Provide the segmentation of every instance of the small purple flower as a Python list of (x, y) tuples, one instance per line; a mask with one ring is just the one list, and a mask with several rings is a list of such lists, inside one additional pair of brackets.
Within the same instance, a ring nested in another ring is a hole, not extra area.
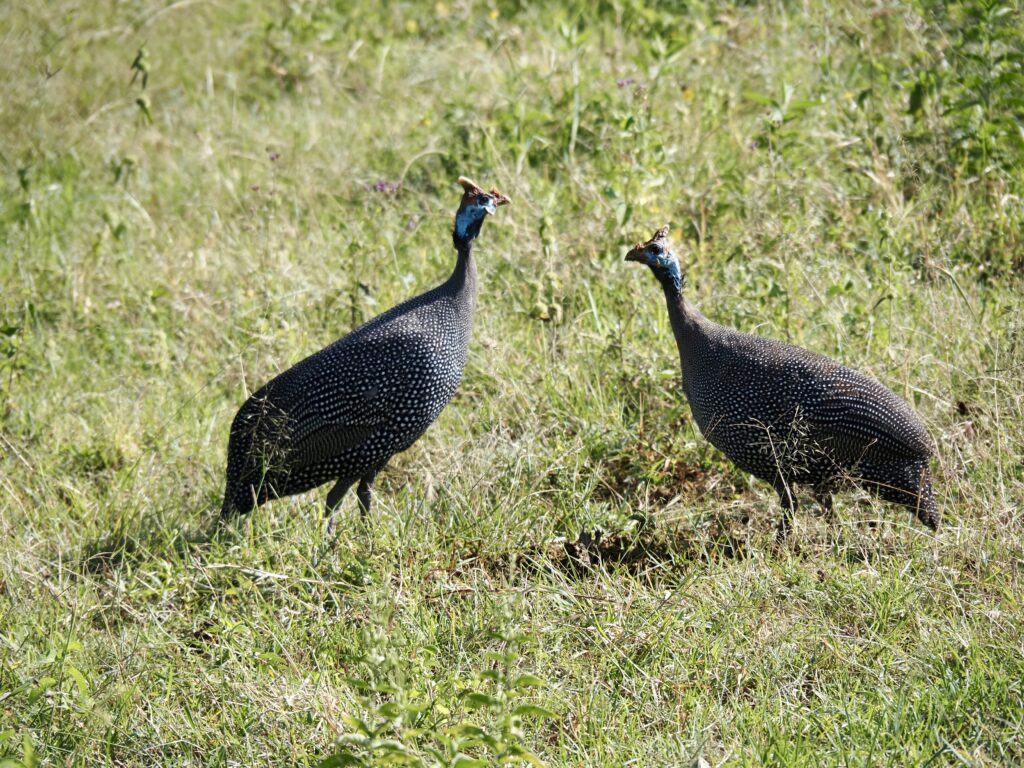
[(384, 180), (379, 180), (372, 187), (374, 191), (389, 194), (394, 194), (399, 188), (399, 183), (391, 182)]
[(269, 153), (269, 158), (271, 162), (275, 162), (280, 158), (280, 154), (275, 151), (273, 151)]
[(616, 84), (619, 89), (624, 88), (631, 85), (635, 83), (635, 79), (631, 77), (628, 77), (617, 80)]

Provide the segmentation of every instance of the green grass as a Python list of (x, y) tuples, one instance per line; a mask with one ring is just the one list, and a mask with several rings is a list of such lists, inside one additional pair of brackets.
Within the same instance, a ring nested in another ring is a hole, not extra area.
[[(1020, 4), (844, 3), (689, 4), (677, 12), (627, 0), (572, 5), (513, 2), (56, 2), (0, 4), (0, 596), (0, 765), (266, 765), (483, 764), (530, 753), (548, 765), (1012, 765), (1024, 762), (1024, 421), (1022, 19)], [(321, 520), (324, 491), (270, 503), (235, 529), (209, 535), (220, 501), (228, 425), (237, 406), (261, 382), (396, 302), (439, 282), (454, 264), (449, 234), (461, 173), (514, 198), (486, 225), (479, 244), (480, 298), (462, 390), (423, 439), (382, 474), (374, 513), (365, 527), (348, 498), (333, 543)], [(935, 536), (900, 510), (855, 493), (840, 497), (831, 527), (805, 502), (789, 551), (771, 550), (778, 505), (770, 489), (733, 469), (697, 432), (680, 389), (677, 358), (660, 292), (648, 272), (621, 261), (628, 246), (670, 221), (695, 302), (713, 319), (820, 350), (877, 377), (912, 402), (938, 444), (937, 491), (945, 521)], [(622, 562), (573, 569), (560, 542), (597, 529), (637, 545)]]

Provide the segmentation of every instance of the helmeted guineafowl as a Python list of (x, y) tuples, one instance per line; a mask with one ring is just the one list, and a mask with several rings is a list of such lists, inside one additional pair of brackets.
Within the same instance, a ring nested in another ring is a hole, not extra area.
[(327, 495), (327, 512), (334, 510), (353, 483), (359, 482), (357, 497), (364, 516), (370, 510), (372, 481), (393, 455), (410, 447), (434, 421), (457, 390), (464, 369), (476, 299), (477, 275), (472, 250), (485, 217), (510, 200), (494, 189), (487, 193), (467, 178), (458, 179), (465, 191), (455, 217), (453, 239), (458, 258), (452, 276), (438, 287), (392, 308), (272, 379), (246, 401), (233, 419), (229, 440), (223, 516), (247, 512), (271, 498), (301, 493), (331, 480), (336, 483)]
[(851, 479), (884, 499), (907, 506), (929, 528), (936, 529), (940, 520), (927, 467), (934, 448), (925, 428), (905, 401), (874, 379), (816, 353), (775, 340), (744, 333), (707, 320), (683, 295), (683, 276), (664, 227), (647, 242), (632, 247), (625, 259), (649, 265), (663, 287), (680, 357), (684, 390), (700, 432), (740, 468), (774, 485), (784, 510), (777, 537), (784, 541), (797, 505), (793, 485), (809, 485), (821, 505), (831, 514), (831, 494), (844, 480)]

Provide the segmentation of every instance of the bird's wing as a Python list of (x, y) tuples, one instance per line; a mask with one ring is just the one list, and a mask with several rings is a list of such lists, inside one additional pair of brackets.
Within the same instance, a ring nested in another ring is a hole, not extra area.
[(332, 425), (328, 424), (312, 431), (293, 444), (290, 465), (292, 469), (299, 469), (329, 459), (357, 446), (377, 429), (376, 427), (361, 425)]
[(933, 444), (923, 426), (908, 404), (874, 379), (842, 366), (837, 365), (812, 398), (800, 398), (802, 414), (819, 440), (828, 444), (839, 460), (845, 463), (902, 461), (930, 456)]
[(410, 334), (378, 332), (374, 335), (358, 330), (298, 363), (269, 384), (267, 396), (287, 404), (280, 408), (286, 415), (287, 426), (282, 437), (290, 466), (296, 468), (319, 462), (356, 447), (374, 433), (392, 422), (400, 405), (395, 393), (403, 391), (412, 372), (410, 366), (402, 364), (423, 342)]
[(309, 465), (337, 455), (358, 445), (369, 436), (391, 420), (391, 407), (380, 395), (380, 388), (376, 385), (369, 385), (345, 397), (336, 396), (324, 402), (311, 401), (297, 416), (292, 426), (291, 453), (293, 466), (298, 467)]

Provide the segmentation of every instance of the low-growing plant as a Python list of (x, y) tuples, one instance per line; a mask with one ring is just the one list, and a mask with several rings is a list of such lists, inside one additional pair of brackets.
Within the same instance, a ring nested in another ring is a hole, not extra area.
[(545, 680), (520, 668), (521, 650), (532, 638), (520, 632), (509, 616), (507, 629), (485, 632), (473, 641), (495, 649), (483, 653), (483, 666), (473, 671), (467, 680), (447, 679), (435, 680), (427, 692), (423, 686), (437, 666), (437, 648), (427, 645), (413, 648), (395, 639), (400, 636), (378, 624), (362, 632), (364, 647), (356, 666), (364, 676), (348, 680), (359, 692), (359, 713), (345, 713), (340, 717), (349, 730), (338, 737), (334, 753), (322, 761), (318, 768), (336, 768), (347, 766), (407, 765), (428, 768), (484, 768), (491, 765), (521, 762), (542, 767), (542, 761), (526, 746), (526, 724), (556, 715), (533, 701), (538, 691), (549, 687)]

